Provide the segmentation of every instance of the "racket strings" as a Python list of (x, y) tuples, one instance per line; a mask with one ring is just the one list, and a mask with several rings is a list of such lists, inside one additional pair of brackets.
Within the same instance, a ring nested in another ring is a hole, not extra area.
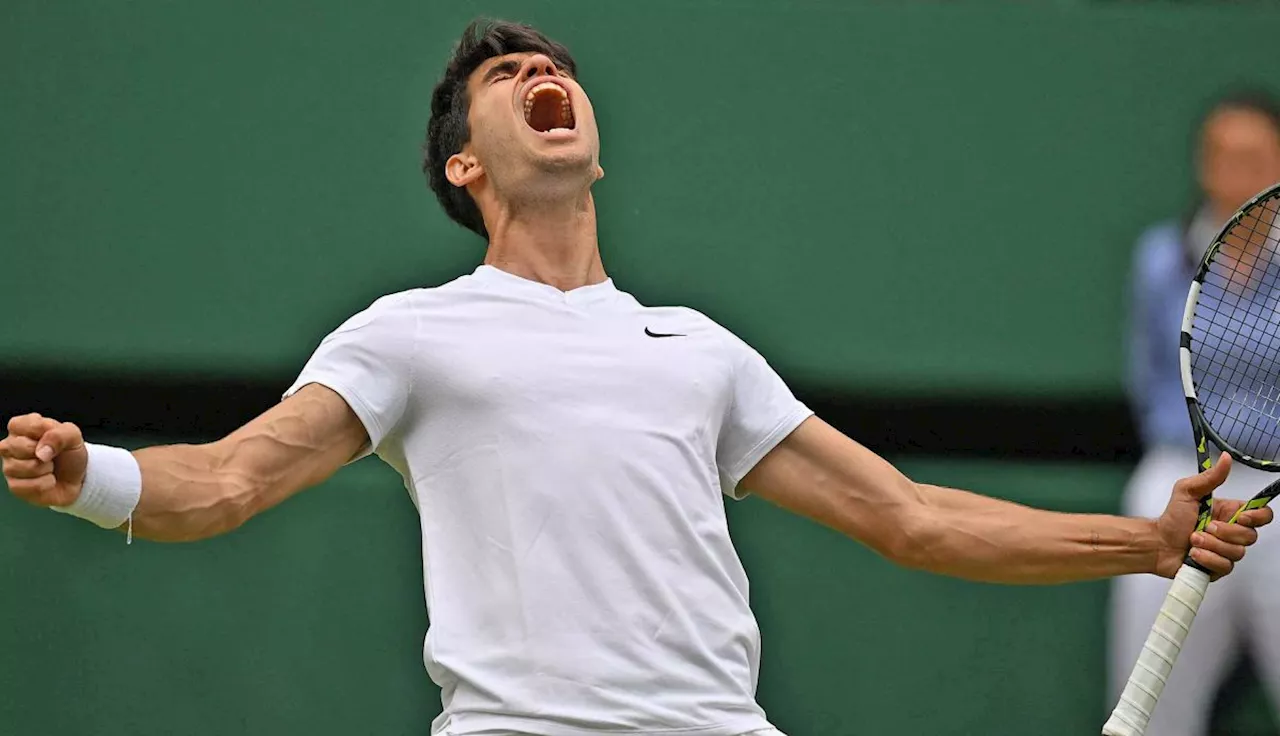
[(1211, 253), (1194, 315), (1192, 343), (1192, 375), (1206, 421), (1225, 442), (1243, 454), (1262, 460), (1280, 460), (1280, 190), (1253, 204), (1224, 234)]

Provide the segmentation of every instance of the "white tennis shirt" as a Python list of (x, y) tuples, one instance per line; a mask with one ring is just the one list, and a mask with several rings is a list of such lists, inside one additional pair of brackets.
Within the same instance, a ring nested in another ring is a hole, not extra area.
[(771, 727), (755, 700), (760, 645), (745, 574), (728, 533), (721, 492), (737, 497), (736, 484), (762, 457), (810, 415), (760, 355), (710, 319), (688, 308), (646, 308), (608, 281), (566, 292), (485, 265), (443, 286), (406, 291), (380, 299), (325, 338), (286, 395), (312, 382), (339, 392), (367, 428), (372, 450), (399, 472), (420, 513), (428, 628), (424, 650), (426, 669), (442, 690), (443, 712), (433, 725), (433, 735), (507, 731), (552, 736), (612, 733), (693, 736), (732, 736)]

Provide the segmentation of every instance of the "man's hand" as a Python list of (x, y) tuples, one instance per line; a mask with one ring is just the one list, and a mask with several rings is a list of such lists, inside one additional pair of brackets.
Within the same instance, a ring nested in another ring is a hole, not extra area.
[(35, 414), (13, 417), (8, 423), (8, 436), (0, 442), (0, 456), (3, 460), (3, 474), (10, 491), (16, 496), (38, 506), (55, 507), (69, 506), (78, 498), (84, 480), (88, 457), (80, 429), (74, 424), (61, 422)]
[(1258, 535), (1256, 529), (1270, 523), (1274, 515), (1270, 508), (1251, 510), (1241, 514), (1234, 525), (1227, 522), (1245, 502), (1236, 500), (1213, 500), (1213, 520), (1204, 532), (1195, 532), (1200, 499), (1211, 493), (1227, 479), (1232, 461), (1228, 454), (1223, 452), (1217, 463), (1211, 469), (1181, 480), (1175, 485), (1168, 507), (1157, 521), (1160, 543), (1156, 566), (1157, 573), (1166, 578), (1173, 578), (1181, 567), (1189, 551), (1192, 559), (1207, 570), (1215, 580), (1231, 572), (1233, 565), (1244, 557), (1246, 548), (1257, 541)]

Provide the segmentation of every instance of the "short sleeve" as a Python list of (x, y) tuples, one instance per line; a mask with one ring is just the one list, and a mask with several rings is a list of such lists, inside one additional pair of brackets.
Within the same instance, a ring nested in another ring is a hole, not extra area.
[(365, 310), (353, 316), (324, 338), (295, 381), (283, 395), (286, 399), (308, 384), (321, 384), (338, 393), (362, 422), (371, 441), (359, 457), (376, 452), (385, 437), (394, 430), (404, 414), (412, 388), (412, 360), (417, 328), (415, 315), (410, 308), (407, 293), (380, 298)]
[(771, 450), (814, 413), (796, 398), (784, 382), (759, 353), (737, 338), (730, 335), (730, 347), (735, 363), (729, 406), (721, 426), (716, 456), (723, 493), (735, 499), (746, 497), (747, 493), (737, 487), (742, 478)]

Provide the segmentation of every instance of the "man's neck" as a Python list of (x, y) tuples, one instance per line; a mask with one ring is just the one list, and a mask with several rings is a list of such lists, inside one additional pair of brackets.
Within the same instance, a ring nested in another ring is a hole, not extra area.
[(603, 282), (606, 278), (598, 246), (594, 202), (588, 193), (585, 202), (576, 202), (557, 207), (541, 205), (508, 209), (500, 214), (489, 227), (490, 240), (484, 263), (521, 277), (553, 286), (563, 291)]
[(1217, 226), (1223, 224), (1235, 214), (1237, 209), (1223, 203), (1215, 202), (1210, 205), (1210, 209)]

